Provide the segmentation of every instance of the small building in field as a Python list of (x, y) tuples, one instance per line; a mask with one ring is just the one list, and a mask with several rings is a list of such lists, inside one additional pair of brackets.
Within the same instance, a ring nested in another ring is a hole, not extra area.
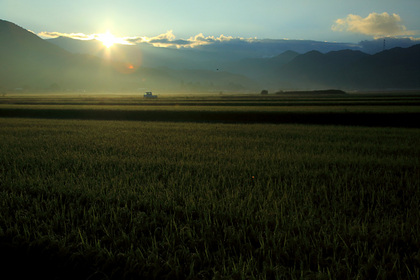
[(157, 98), (157, 95), (153, 95), (152, 92), (147, 92), (144, 94), (144, 98)]

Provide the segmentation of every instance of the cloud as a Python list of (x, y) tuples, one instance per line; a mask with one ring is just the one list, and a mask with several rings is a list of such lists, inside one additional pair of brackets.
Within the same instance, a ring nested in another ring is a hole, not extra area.
[(172, 30), (170, 30), (165, 33), (152, 37), (141, 36), (135, 37), (126, 38), (127, 41), (134, 44), (148, 43), (156, 47), (161, 47), (184, 48), (191, 48), (217, 43), (229, 41), (234, 40), (242, 40), (247, 41), (251, 39), (221, 35), (219, 37), (211, 36), (205, 36), (201, 33), (198, 34), (187, 39), (177, 39)]
[(183, 47), (190, 45), (190, 42), (187, 40), (179, 39), (177, 40), (175, 35), (174, 35), (172, 30), (170, 30), (165, 33), (152, 37), (139, 37), (139, 40), (136, 40), (135, 43), (147, 43), (152, 45), (156, 47), (174, 47), (178, 48)]
[[(118, 39), (117, 43), (132, 45), (150, 45), (156, 47), (161, 47), (183, 49), (199, 48), (212, 53), (222, 52), (227, 56), (241, 59), (247, 56), (270, 57), (277, 55), (288, 50), (293, 50), (299, 53), (304, 53), (311, 50), (317, 50), (323, 52), (331, 51), (346, 48), (354, 48), (354, 46), (344, 43), (337, 43), (319, 42), (303, 40), (275, 39), (267, 39), (247, 38), (222, 35), (218, 36), (206, 36), (202, 33), (190, 37), (186, 39), (178, 39), (171, 30), (156, 36), (149, 37), (145, 36), (121, 37), (113, 36)], [(65, 37), (80, 40), (100, 40), (101, 34), (67, 33), (55, 32), (42, 32), (37, 34), (44, 38), (50, 38)]]
[(414, 35), (418, 32), (408, 30), (402, 23), (401, 25), (401, 19), (399, 15), (394, 13), (392, 15), (385, 12), (381, 14), (375, 13), (370, 13), (365, 19), (358, 15), (349, 14), (346, 18), (337, 19), (334, 24), (331, 28), (334, 31), (343, 31), (368, 35), (376, 37), (391, 36), (401, 36)]
[[(46, 31), (36, 34), (39, 36), (43, 38), (50, 38), (65, 37), (78, 40), (97, 40), (101, 41), (104, 35), (105, 34), (93, 34), (75, 33), (71, 33), (51, 32), (44, 32)], [(115, 43), (129, 45), (134, 44), (129, 41), (129, 37), (116, 37), (112, 35), (112, 36), (116, 38), (114, 39)]]
[(70, 33), (52, 32), (48, 32), (44, 31), (37, 34), (39, 36), (45, 38), (50, 38), (65, 37), (80, 40), (91, 40), (96, 38), (98, 34), (87, 35), (82, 33)]
[[(241, 41), (250, 42), (256, 38), (245, 38), (220, 35), (219, 37), (211, 36), (205, 36), (201, 33), (198, 34), (187, 39), (177, 39), (172, 30), (170, 30), (165, 33), (152, 37), (143, 36), (127, 37), (118, 37), (114, 36), (118, 43), (132, 45), (146, 43), (154, 46), (155, 47), (189, 48), (217, 43), (233, 41)], [(49, 32), (44, 31), (37, 34), (39, 36), (43, 38), (50, 38), (65, 37), (80, 40), (92, 40), (96, 39), (99, 40), (103, 34), (95, 34), (73, 33)]]

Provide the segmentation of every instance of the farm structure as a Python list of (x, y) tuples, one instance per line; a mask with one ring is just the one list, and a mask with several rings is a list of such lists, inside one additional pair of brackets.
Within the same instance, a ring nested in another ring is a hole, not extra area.
[(153, 95), (153, 93), (151, 92), (147, 92), (144, 94), (144, 98), (157, 98), (157, 95)]

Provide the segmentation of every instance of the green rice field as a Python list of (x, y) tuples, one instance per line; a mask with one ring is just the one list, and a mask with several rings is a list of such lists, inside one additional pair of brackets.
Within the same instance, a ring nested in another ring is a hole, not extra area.
[(0, 101), (0, 277), (58, 279), (420, 279), (420, 124), (414, 119), (420, 115), (419, 95), (395, 96), (370, 95), (352, 97), (252, 98), (163, 98), (153, 101), (97, 97), (81, 98), (6, 96)]

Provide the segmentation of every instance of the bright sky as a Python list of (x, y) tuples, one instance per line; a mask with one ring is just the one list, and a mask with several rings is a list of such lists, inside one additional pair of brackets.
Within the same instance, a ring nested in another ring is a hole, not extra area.
[(356, 42), (382, 36), (420, 37), (420, 0), (257, 0), (118, 0), (7, 0), (0, 0), (0, 18), (17, 24), (38, 34), (42, 32), (47, 35), (53, 32), (64, 34), (78, 33), (82, 36), (109, 32), (118, 37), (153, 38), (164, 38), (168, 40), (192, 39), (197, 35), (201, 38), (227, 36), (246, 38), (271, 39), (300, 39), (337, 42)]

